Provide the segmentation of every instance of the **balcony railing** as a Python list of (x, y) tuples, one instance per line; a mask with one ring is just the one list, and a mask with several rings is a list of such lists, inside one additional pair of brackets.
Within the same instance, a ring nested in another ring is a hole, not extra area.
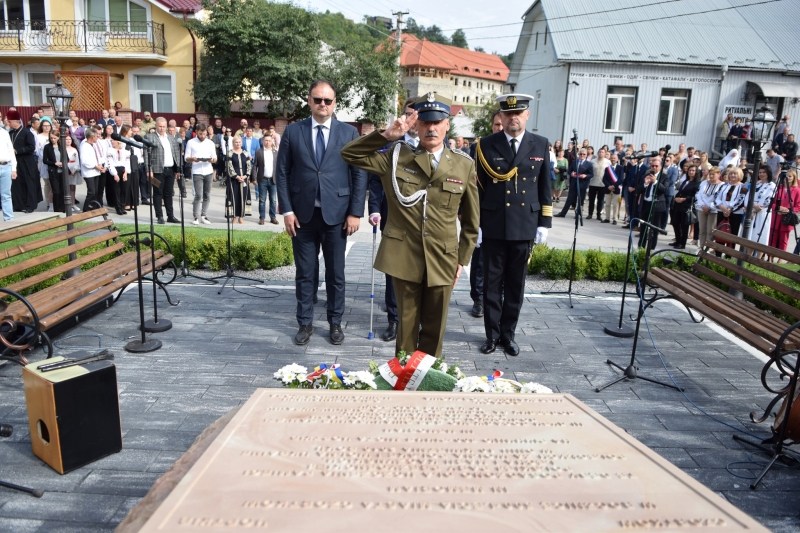
[(78, 20), (46, 20), (30, 21), (14, 20), (12, 21), (0, 21), (0, 52), (82, 53), (134, 53), (166, 55), (166, 43), (164, 35), (164, 25), (150, 21), (132, 22), (113, 22)]

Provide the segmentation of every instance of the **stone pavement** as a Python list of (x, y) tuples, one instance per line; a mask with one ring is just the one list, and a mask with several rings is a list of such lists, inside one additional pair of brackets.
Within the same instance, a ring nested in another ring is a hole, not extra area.
[[(42, 499), (0, 488), (0, 532), (111, 532), (163, 472), (167, 471), (206, 426), (233, 407), (242, 404), (257, 387), (279, 387), (271, 374), (292, 361), (311, 367), (320, 363), (341, 363), (345, 369), (367, 369), (368, 360), (385, 361), (393, 355), (393, 344), (368, 339), (370, 303), (369, 298), (371, 235), (363, 232), (353, 237), (347, 263), (347, 289), (344, 345), (334, 346), (327, 339), (323, 290), (316, 311), (317, 330), (308, 346), (298, 347), (291, 342), (296, 329), (293, 284), (276, 285), (275, 299), (263, 290), (228, 287), (218, 296), (216, 287), (173, 285), (169, 291), (181, 304), (170, 309), (160, 297), (159, 315), (174, 321), (172, 330), (154, 335), (165, 344), (158, 352), (137, 355), (124, 352), (122, 345), (137, 334), (137, 291), (129, 289), (113, 307), (61, 336), (62, 353), (97, 340), (72, 334), (98, 334), (115, 355), (118, 374), (124, 450), (61, 477), (32, 455), (19, 368), (0, 366), (0, 422), (14, 424), (14, 436), (0, 441), (0, 479), (46, 490)], [(729, 463), (749, 460), (750, 452), (732, 440), (733, 430), (703, 415), (696, 406), (739, 428), (765, 436), (767, 428), (748, 423), (748, 412), (762, 410), (770, 399), (758, 381), (763, 362), (704, 324), (694, 324), (683, 309), (664, 301), (647, 312), (653, 336), (671, 371), (694, 405), (678, 392), (645, 382), (622, 383), (598, 394), (592, 388), (618, 375), (605, 362), (608, 357), (625, 365), (632, 341), (604, 335), (600, 323), (615, 321), (620, 300), (603, 296), (593, 299), (577, 298), (571, 310), (565, 298), (529, 294), (520, 320), (517, 339), (523, 353), (514, 359), (499, 352), (486, 357), (477, 350), (483, 340), (483, 321), (471, 317), (467, 282), (461, 281), (451, 302), (444, 352), (469, 375), (487, 374), (498, 368), (519, 381), (537, 381), (558, 391), (570, 393), (774, 531), (793, 532), (800, 530), (800, 471), (783, 467), (776, 468), (757, 491), (750, 491), (747, 480), (734, 477), (725, 468)], [(669, 381), (645, 330), (641, 334), (639, 362), (642, 374)], [(730, 465), (737, 475), (752, 476), (760, 468), (753, 463)], [(376, 302), (374, 330), (378, 336), (387, 323)], [(382, 274), (378, 273), (376, 293), (382, 294)], [(636, 310), (630, 302), (625, 316)], [(151, 302), (145, 312), (152, 318)]]

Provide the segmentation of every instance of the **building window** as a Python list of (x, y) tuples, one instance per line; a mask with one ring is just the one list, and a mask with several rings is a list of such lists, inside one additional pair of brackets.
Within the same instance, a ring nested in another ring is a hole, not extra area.
[(128, 0), (87, 0), (86, 12), (90, 23), (89, 30), (95, 32), (103, 32), (107, 31), (118, 32), (147, 33), (147, 9), (143, 6)]
[(458, 80), (456, 77), (455, 81), (455, 85), (458, 86)]
[(30, 106), (36, 105), (47, 102), (46, 94), (49, 89), (55, 86), (54, 74), (51, 72), (46, 73), (34, 72), (27, 73), (29, 101)]
[(171, 78), (168, 76), (157, 76), (137, 75), (136, 82), (140, 111), (145, 111), (165, 113), (169, 113), (173, 112), (172, 105), (172, 97)]
[(637, 87), (617, 87), (609, 86), (607, 92), (606, 114), (604, 125), (604, 131), (613, 132), (625, 132), (629, 133), (633, 131), (633, 127), (636, 99), (637, 91)]
[(2, 4), (0, 28), (13, 30), (20, 27), (24, 30), (24, 25), (21, 25), (15, 21), (30, 21), (32, 29), (45, 30), (45, 5), (44, 0), (4, 0)]
[(691, 90), (662, 89), (659, 111), (658, 122), (658, 133), (669, 134), (685, 134), (686, 118), (688, 109), (690, 94)]
[(5, 106), (14, 106), (13, 81), (13, 76), (11, 72), (0, 72), (0, 105)]

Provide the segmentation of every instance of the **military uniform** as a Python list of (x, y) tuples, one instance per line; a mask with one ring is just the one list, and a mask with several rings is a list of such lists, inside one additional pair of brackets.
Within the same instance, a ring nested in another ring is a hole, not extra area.
[[(418, 349), (436, 356), (441, 355), (448, 308), (457, 266), (467, 265), (477, 241), (478, 225), (478, 197), (475, 181), (476, 169), (473, 161), (467, 155), (444, 148), (437, 168), (432, 171), (428, 152), (421, 147), (415, 150), (401, 142), (395, 142), (385, 151), (386, 139), (378, 131), (350, 142), (342, 149), (341, 156), (345, 161), (380, 177), (388, 203), (388, 217), (374, 267), (393, 277), (399, 317), (396, 348), (411, 353)], [(395, 171), (397, 190), (405, 199), (419, 193), (415, 205), (403, 205), (397, 194), (392, 176)], [(457, 230), (459, 207), (462, 215), (460, 237)], [(391, 165), (395, 150), (399, 150), (396, 168)]]
[[(487, 343), (481, 348), (484, 353), (491, 353), (497, 343), (503, 344), (510, 355), (516, 355), (520, 352), (513, 342), (517, 323), (523, 300), (528, 260), (532, 245), (542, 228), (550, 228), (552, 223), (552, 203), (548, 139), (525, 131), (515, 139), (516, 154), (514, 152), (507, 132), (502, 131), (481, 139), (476, 149), (478, 161), (477, 168), (484, 275), (484, 321)], [(505, 99), (512, 100), (513, 95), (499, 97), (502, 111), (511, 109)], [(527, 109), (527, 102), (518, 97), (513, 99), (521, 110)]]

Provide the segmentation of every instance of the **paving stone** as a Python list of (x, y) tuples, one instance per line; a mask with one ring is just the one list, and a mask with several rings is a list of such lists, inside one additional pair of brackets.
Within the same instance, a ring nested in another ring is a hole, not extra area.
[(160, 475), (156, 473), (144, 472), (98, 471), (91, 472), (76, 489), (76, 492), (99, 494), (108, 494), (139, 497), (143, 497), (149, 490), (152, 485)]
[(33, 533), (39, 531), (41, 526), (46, 523), (42, 520), (33, 520), (9, 518), (0, 519), (0, 533)]
[(134, 429), (127, 432), (123, 441), (123, 445), (127, 447), (148, 450), (164, 450), (185, 451), (192, 444), (198, 433), (192, 432), (169, 430), (146, 430)]
[(50, 520), (64, 522), (97, 523), (101, 524), (108, 522), (125, 499), (121, 496), (77, 493), (45, 492), (41, 499), (28, 496), (7, 502), (0, 510), (0, 517), (21, 518), (32, 520)]

